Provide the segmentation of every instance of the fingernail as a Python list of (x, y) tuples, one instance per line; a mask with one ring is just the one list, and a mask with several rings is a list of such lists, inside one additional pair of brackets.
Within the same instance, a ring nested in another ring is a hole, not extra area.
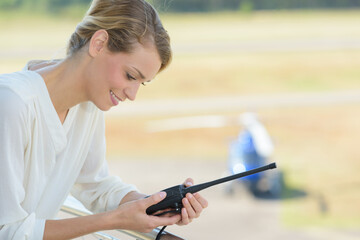
[(161, 198), (164, 198), (166, 195), (166, 193), (164, 192), (160, 192), (159, 194)]
[(187, 182), (186, 184), (187, 186), (191, 186), (194, 185), (190, 182)]

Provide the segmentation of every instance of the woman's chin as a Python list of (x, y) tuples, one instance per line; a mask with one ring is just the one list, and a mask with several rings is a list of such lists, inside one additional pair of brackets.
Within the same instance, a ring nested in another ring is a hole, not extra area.
[(108, 104), (104, 105), (101, 105), (95, 104), (97, 108), (101, 110), (102, 111), (107, 111), (111, 109), (111, 108), (115, 106), (113, 105)]

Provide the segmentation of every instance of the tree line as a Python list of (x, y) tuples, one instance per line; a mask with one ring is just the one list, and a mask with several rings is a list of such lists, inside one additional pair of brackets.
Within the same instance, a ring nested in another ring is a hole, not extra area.
[[(147, 0), (150, 2), (159, 10), (165, 12), (196, 12), (219, 11), (227, 10), (242, 11), (271, 10), (296, 9), (313, 9), (346, 8), (360, 8), (360, 0)], [(92, 0), (0, 0), (0, 9), (4, 10), (9, 9), (13, 9), (24, 8), (32, 10), (50, 10), (55, 11), (70, 7), (74, 5), (89, 5)]]
[(317, 9), (340, 8), (360, 8), (360, 0), (152, 0), (153, 4), (156, 6), (160, 6), (160, 9), (173, 12), (210, 11), (226, 10), (243, 11), (270, 10), (303, 9)]

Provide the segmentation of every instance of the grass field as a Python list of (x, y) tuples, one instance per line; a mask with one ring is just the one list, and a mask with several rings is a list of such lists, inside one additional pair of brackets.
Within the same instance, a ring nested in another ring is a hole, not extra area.
[[(174, 59), (171, 67), (159, 75), (154, 82), (141, 89), (138, 95), (139, 100), (201, 97), (251, 95), (304, 92), (318, 92), (360, 89), (360, 11), (333, 11), (309, 12), (262, 12), (246, 15), (231, 13), (172, 15), (164, 15), (163, 20), (171, 35), (174, 48)], [(358, 174), (360, 167), (360, 153), (357, 145), (360, 141), (360, 104), (345, 105), (256, 109), (257, 113), (264, 121), (275, 141), (276, 147), (274, 158), (283, 168), (289, 188), (300, 189), (308, 194), (303, 198), (284, 198), (283, 203), (283, 221), (291, 227), (317, 226), (339, 228), (360, 228), (360, 181)], [(107, 118), (108, 158), (137, 158), (161, 161), (171, 159), (208, 159), (212, 161), (226, 161), (228, 141), (237, 135), (240, 127), (236, 126), (214, 129), (203, 129), (156, 133), (146, 133), (146, 122), (168, 117), (164, 116)], [(0, 14), (0, 26), (4, 37), (0, 38), (0, 73), (15, 71), (23, 67), (29, 59), (57, 58), (63, 56), (66, 42), (81, 17), (59, 18), (48, 16), (13, 16), (9, 14)], [(235, 116), (240, 113), (235, 111), (221, 114)], [(228, 45), (235, 47), (233, 51), (229, 50)], [(321, 48), (329, 43), (329, 47)]]

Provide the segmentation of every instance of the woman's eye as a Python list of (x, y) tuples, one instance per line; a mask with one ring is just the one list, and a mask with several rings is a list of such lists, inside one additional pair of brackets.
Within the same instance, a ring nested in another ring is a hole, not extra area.
[(128, 73), (126, 73), (126, 75), (129, 81), (130, 80), (135, 80), (137, 79)]
[[(126, 75), (129, 81), (130, 80), (138, 80), (130, 74), (128, 73), (126, 73)], [(140, 83), (144, 86), (146, 86), (146, 84), (144, 82)]]

